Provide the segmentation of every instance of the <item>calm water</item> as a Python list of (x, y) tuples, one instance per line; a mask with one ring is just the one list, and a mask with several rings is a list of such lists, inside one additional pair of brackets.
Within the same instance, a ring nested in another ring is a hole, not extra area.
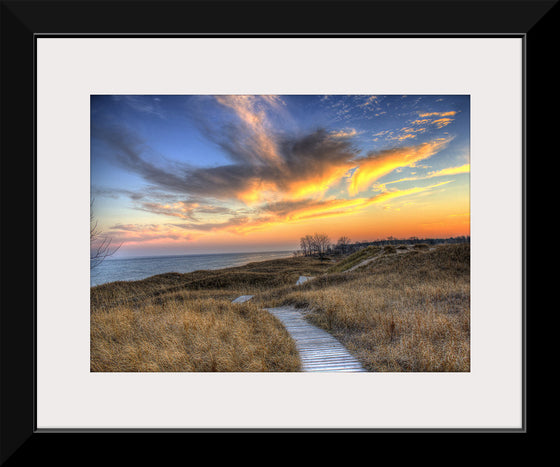
[(241, 253), (190, 255), (144, 257), (121, 259), (107, 259), (91, 271), (90, 285), (94, 286), (109, 282), (118, 281), (140, 280), (154, 275), (171, 272), (184, 273), (199, 270), (209, 270), (240, 266), (253, 262), (262, 261), (293, 256), (291, 250), (281, 252)]

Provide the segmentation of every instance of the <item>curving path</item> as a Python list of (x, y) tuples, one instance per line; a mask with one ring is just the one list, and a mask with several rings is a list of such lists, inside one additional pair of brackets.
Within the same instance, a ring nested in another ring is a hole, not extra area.
[[(342, 272), (344, 272), (344, 273), (353, 271), (366, 265), (378, 259), (383, 256), (383, 252), (380, 252), (375, 255), (371, 257), (366, 259), (350, 268)], [(410, 251), (410, 249), (397, 249), (395, 254), (402, 254), (406, 253)], [(431, 250), (434, 248), (430, 249)]]
[(348, 351), (343, 345), (330, 334), (323, 330), (308, 323), (297, 309), (289, 306), (266, 309), (282, 322), (294, 340), (302, 362), (302, 371), (307, 372), (362, 372), (366, 371), (362, 366)]
[(346, 273), (353, 271), (372, 262), (377, 259), (382, 255), (380, 254), (376, 254), (375, 256), (368, 258), (348, 269), (342, 272)]

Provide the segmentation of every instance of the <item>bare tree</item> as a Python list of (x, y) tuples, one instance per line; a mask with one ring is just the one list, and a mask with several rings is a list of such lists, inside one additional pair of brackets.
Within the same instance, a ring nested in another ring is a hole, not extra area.
[(300, 247), (302, 252), (304, 256), (308, 256), (309, 254), (309, 246), (306, 237), (301, 237), (300, 242)]
[(321, 233), (316, 233), (313, 235), (308, 235), (300, 238), (300, 247), (302, 252), (304, 256), (318, 255), (322, 260), (329, 251), (331, 247), (331, 242), (327, 234)]
[(321, 233), (315, 233), (312, 238), (313, 249), (319, 256), (322, 260), (328, 251), (331, 243), (330, 239), (327, 234)]
[(310, 235), (306, 235), (306, 236), (301, 238), (300, 241), (300, 245), (301, 249), (303, 252), (304, 256), (311, 256), (314, 252), (315, 250), (313, 237)]
[(113, 255), (122, 245), (122, 243), (116, 247), (112, 247), (112, 239), (109, 238), (103, 235), (102, 231), (98, 227), (98, 222), (93, 213), (93, 207), (94, 201), (92, 200), (90, 204), (90, 269), (93, 269), (100, 265), (104, 260), (106, 258)]

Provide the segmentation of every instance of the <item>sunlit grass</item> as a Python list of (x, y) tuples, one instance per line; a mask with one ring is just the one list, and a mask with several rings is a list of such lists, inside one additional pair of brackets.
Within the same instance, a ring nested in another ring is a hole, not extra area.
[(381, 248), (377, 246), (369, 246), (351, 254), (344, 258), (338, 261), (329, 268), (328, 272), (332, 273), (341, 272), (345, 271), (359, 264), (359, 263), (376, 255), (381, 251)]
[(299, 367), (297, 352), (286, 332), (270, 314), (250, 303), (232, 304), (228, 301), (212, 299), (192, 299), (185, 302), (171, 301), (161, 305), (146, 305), (137, 310), (126, 307), (116, 307), (106, 311), (92, 312), (91, 329), (91, 371), (156, 371), (169, 372), (192, 371), (244, 372), (265, 371), (296, 371)]
[(116, 282), (91, 288), (91, 371), (143, 372), (150, 371), (175, 372), (187, 371), (200, 372), (215, 371), (219, 372), (298, 371), (300, 364), (294, 343), (279, 321), (266, 311), (252, 302), (233, 304), (232, 300), (240, 295), (257, 294), (295, 282), (301, 273), (314, 274), (325, 268), (327, 264), (311, 258), (294, 258), (250, 264), (244, 267), (212, 271), (201, 271), (185, 274), (165, 274), (140, 281)]
[(275, 303), (291, 304), (312, 311), (307, 315), (310, 321), (332, 333), (352, 351), (370, 371), (470, 371), (470, 299), (469, 260), (470, 250), (468, 245), (446, 245), (437, 247), (434, 251), (412, 251), (408, 253), (381, 257), (358, 271), (326, 277), (319, 281), (307, 283), (298, 290), (287, 294)]
[[(165, 371), (222, 372), (299, 371), (300, 365), (294, 343), (280, 323), (263, 308), (288, 304), (300, 308), (312, 323), (332, 333), (371, 371), (470, 371), (470, 249), (468, 244), (413, 248), (370, 248), (337, 261), (300, 257), (254, 263), (242, 267), (182, 274), (164, 274), (140, 281), (107, 284), (91, 288), (91, 371)], [(253, 301), (232, 305), (231, 300), (241, 295), (254, 295)], [(316, 277), (300, 286), (294, 285), (300, 275)], [(368, 258), (374, 261), (353, 271), (347, 270)]]

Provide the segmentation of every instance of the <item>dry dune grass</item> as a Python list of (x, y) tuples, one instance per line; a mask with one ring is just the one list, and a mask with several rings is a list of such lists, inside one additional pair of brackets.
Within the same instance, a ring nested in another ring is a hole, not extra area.
[(468, 244), (437, 246), (434, 251), (421, 252), (414, 250), (405, 254), (388, 254), (352, 273), (334, 275), (317, 282), (312, 281), (286, 296), (283, 301), (310, 310), (308, 317), (313, 323), (329, 331), (345, 344), (364, 364), (370, 371), (424, 371), (441, 372), (470, 371), (470, 249)]
[(191, 371), (196, 372), (216, 371), (220, 372), (297, 371), (300, 365), (294, 342), (276, 318), (252, 302), (232, 305), (231, 300), (241, 295), (256, 294), (295, 282), (301, 273), (316, 273), (326, 267), (325, 263), (309, 258), (289, 258), (291, 259), (249, 264), (243, 267), (211, 271), (201, 271), (185, 274), (165, 274), (139, 281), (106, 284), (91, 289), (91, 339), (90, 343), (91, 371), (142, 372), (154, 371), (167, 372)]
[(182, 293), (186, 291), (198, 291), (201, 295), (226, 297), (231, 296), (235, 298), (236, 294), (255, 294), (273, 288), (295, 283), (300, 275), (315, 275), (324, 272), (328, 266), (328, 262), (323, 262), (316, 258), (295, 257), (290, 258), (251, 263), (241, 267), (227, 268), (216, 270), (202, 270), (184, 274), (176, 273), (169, 273), (153, 276), (144, 280), (125, 282), (115, 282), (91, 288), (91, 305), (93, 310), (121, 304), (135, 305), (143, 303), (156, 297), (164, 297), (174, 293)]
[(345, 258), (337, 262), (328, 268), (328, 272), (334, 273), (343, 271), (347, 270), (365, 260), (374, 256), (380, 252), (381, 248), (377, 246), (369, 246), (349, 255)]
[[(438, 246), (434, 248), (373, 248), (337, 262), (300, 257), (254, 263), (242, 267), (182, 274), (164, 274), (140, 281), (113, 283), (91, 288), (91, 371), (166, 371), (223, 372), (298, 371), (300, 367), (294, 343), (280, 323), (262, 308), (290, 304), (305, 310), (310, 321), (332, 333), (371, 371), (422, 371), (441, 372), (470, 370), (470, 249), (468, 244)], [(254, 300), (241, 304), (231, 304), (235, 297), (254, 294)], [(373, 255), (373, 262), (352, 271), (346, 270)], [(300, 286), (294, 284), (300, 275), (316, 277)]]
[(191, 371), (201, 372), (212, 371), (222, 372), (297, 371), (299, 367), (297, 352), (286, 331), (270, 314), (250, 303), (232, 304), (228, 301), (210, 298), (189, 300), (183, 302), (171, 300), (163, 304), (149, 304), (137, 309), (125, 306), (117, 306), (105, 311), (97, 310), (91, 314), (91, 371), (145, 372), (150, 371), (172, 372)]

